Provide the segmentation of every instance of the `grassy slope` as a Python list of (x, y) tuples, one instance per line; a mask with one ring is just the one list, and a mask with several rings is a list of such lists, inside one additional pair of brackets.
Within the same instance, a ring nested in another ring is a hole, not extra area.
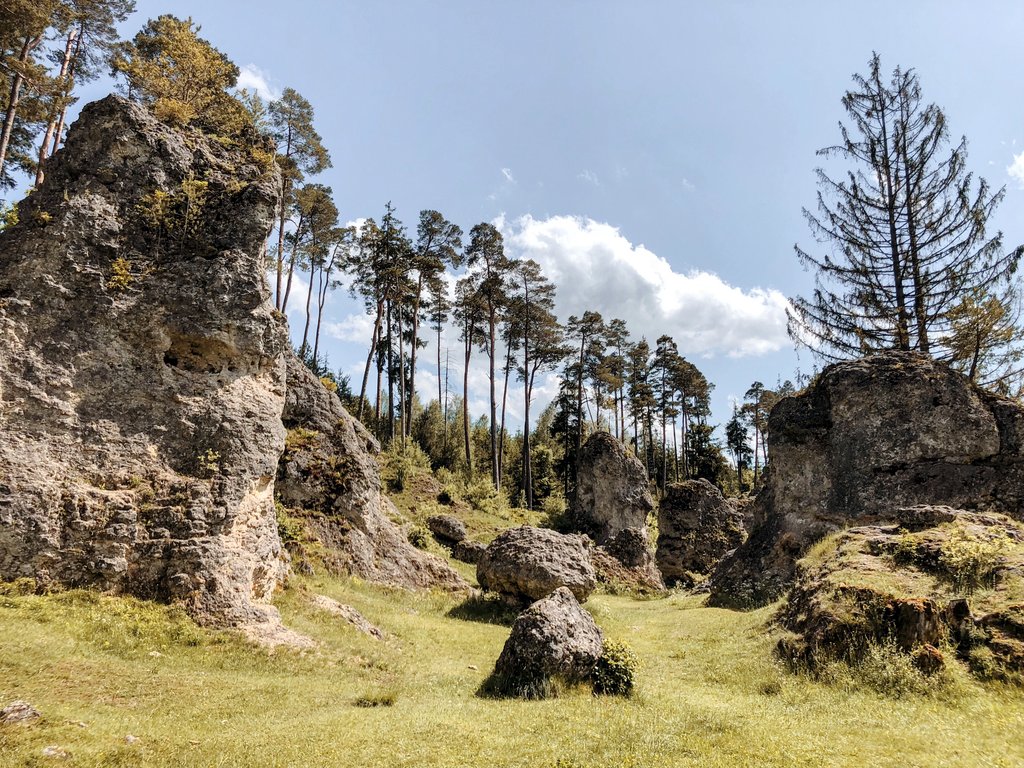
[[(323, 643), (317, 652), (268, 654), (223, 635), (199, 631), (169, 608), (82, 593), (0, 598), (0, 702), (24, 697), (43, 711), (46, 719), (35, 727), (0, 729), (0, 765), (54, 764), (40, 753), (49, 744), (71, 752), (70, 765), (297, 766), (555, 766), (615, 766), (1024, 765), (1024, 694), (1004, 687), (963, 683), (957, 696), (889, 699), (865, 689), (822, 685), (781, 671), (771, 662), (771, 638), (764, 628), (767, 611), (745, 614), (706, 608), (689, 596), (640, 601), (624, 597), (596, 596), (587, 604), (609, 636), (630, 642), (645, 662), (632, 700), (596, 698), (580, 691), (546, 702), (492, 701), (474, 695), (500, 651), (507, 627), (448, 617), (456, 602), (452, 597), (391, 592), (355, 582), (313, 578), (295, 582), (277, 601), (288, 623)], [(308, 606), (308, 591), (325, 593), (355, 606), (392, 636), (385, 643), (375, 641)], [(356, 707), (357, 698), (395, 694), (393, 707)], [(127, 745), (127, 733), (141, 739)]]

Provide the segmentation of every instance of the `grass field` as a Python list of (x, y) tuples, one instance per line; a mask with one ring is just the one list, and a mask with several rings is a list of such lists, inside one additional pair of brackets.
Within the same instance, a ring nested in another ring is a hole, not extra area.
[[(636, 695), (632, 699), (600, 698), (580, 690), (543, 702), (497, 701), (475, 695), (507, 637), (507, 626), (476, 619), (451, 596), (395, 592), (351, 581), (312, 578), (293, 581), (277, 600), (287, 624), (318, 639), (317, 651), (268, 653), (227, 635), (200, 630), (172, 608), (85, 593), (0, 597), (0, 704), (19, 698), (32, 702), (45, 716), (36, 726), (0, 728), (0, 765), (159, 766), (572, 766), (1024, 766), (1024, 695), (1017, 689), (971, 682), (964, 676), (936, 694), (891, 698), (850, 677), (827, 685), (787, 673), (773, 661), (768, 609), (748, 614), (704, 608), (698, 598), (676, 595), (654, 601), (596, 594), (587, 605), (609, 637), (629, 642), (643, 660)], [(390, 635), (386, 641), (373, 640), (308, 604), (311, 593), (326, 594), (354, 606)], [(70, 755), (62, 760), (42, 755), (45, 747), (58, 746)]]

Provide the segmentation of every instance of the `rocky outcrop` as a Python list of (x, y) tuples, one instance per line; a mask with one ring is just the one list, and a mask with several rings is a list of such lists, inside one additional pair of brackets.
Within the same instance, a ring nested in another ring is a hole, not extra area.
[(398, 513), (381, 490), (380, 473), (374, 456), (380, 448), (372, 436), (345, 410), (337, 396), (328, 389), (293, 354), (287, 354), (287, 395), (282, 418), (287, 431), (286, 446), (277, 471), (276, 496), (279, 502), (309, 530), (319, 557), (335, 572), (353, 574), (373, 582), (408, 588), (436, 587), (453, 590), (468, 589), (466, 582), (444, 561), (411, 545), (403, 529), (391, 519)]
[(498, 535), (484, 552), (477, 565), (477, 578), (481, 588), (498, 593), (516, 601), (529, 602), (543, 598), (561, 587), (567, 587), (579, 602), (585, 602), (596, 586), (596, 577), (588, 550), (588, 540), (583, 536), (561, 534), (552, 530), (525, 526), (507, 530)]
[(266, 605), (285, 570), (274, 513), (273, 482), (285, 435), (279, 417), (286, 397), (282, 353), (288, 347), (285, 325), (269, 303), (264, 246), (277, 206), (278, 172), (241, 151), (227, 149), (199, 132), (168, 129), (140, 105), (112, 96), (84, 108), (63, 149), (49, 162), (46, 183), (19, 205), (19, 224), (0, 235), (0, 560), (0, 579), (34, 577), (41, 586), (89, 587), (182, 603), (197, 620), (213, 626), (278, 627), (276, 611)]
[(811, 669), (837, 659), (856, 662), (874, 645), (890, 644), (908, 654), (925, 674), (932, 674), (949, 662), (940, 649), (950, 648), (980, 676), (1024, 681), (1024, 526), (1002, 515), (924, 506), (890, 512), (892, 524), (855, 527), (834, 535), (813, 548), (798, 564), (796, 582), (777, 620), (790, 632), (779, 641), (780, 655), (798, 666)]
[(467, 531), (465, 524), (459, 519), (451, 515), (430, 515), (426, 520), (427, 527), (440, 543), (451, 546), (466, 539)]
[(629, 453), (621, 443), (607, 432), (595, 432), (582, 446), (576, 496), (570, 518), (575, 529), (591, 536), (598, 546), (595, 564), (599, 565), (599, 577), (611, 585), (648, 590), (659, 590), (665, 587), (655, 565), (647, 530), (647, 518), (654, 506), (645, 469), (636, 457)]
[(892, 352), (829, 366), (803, 394), (781, 400), (769, 416), (769, 474), (754, 506), (754, 527), (748, 540), (717, 568), (712, 578), (711, 604), (744, 607), (763, 604), (780, 596), (793, 582), (796, 561), (814, 541), (845, 527), (890, 521), (893, 509), (922, 504), (1002, 512), (1016, 519), (1024, 519), (1024, 408), (1015, 402), (984, 392), (947, 366), (917, 354)]
[(22, 700), (16, 700), (0, 710), (0, 725), (14, 725), (21, 726), (30, 725), (40, 720), (42, 716), (38, 710), (26, 701)]
[(654, 510), (654, 502), (650, 493), (647, 475), (644, 467), (636, 457), (626, 451), (625, 447), (609, 433), (599, 431), (588, 438), (581, 450), (576, 496), (572, 511), (572, 518), (581, 531), (588, 534), (600, 545), (608, 542), (624, 529), (646, 530), (648, 514)]
[(743, 516), (731, 500), (726, 499), (718, 489), (704, 478), (670, 485), (659, 506), (656, 559), (658, 568), (667, 583), (679, 583), (689, 587), (702, 576), (706, 576), (725, 555), (743, 542), (746, 535), (743, 525)]
[(478, 564), (483, 555), (486, 550), (486, 546), (481, 542), (473, 540), (467, 538), (453, 545), (451, 550), (453, 558), (465, 563), (474, 565)]
[(588, 679), (602, 654), (603, 636), (590, 614), (583, 610), (569, 588), (561, 586), (549, 596), (536, 602), (517, 617), (485, 689), (492, 694), (529, 699), (545, 698), (553, 694), (556, 683), (570, 684)]

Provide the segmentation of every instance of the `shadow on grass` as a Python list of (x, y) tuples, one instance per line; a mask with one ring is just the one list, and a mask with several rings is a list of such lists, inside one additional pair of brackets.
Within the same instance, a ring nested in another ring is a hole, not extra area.
[(452, 619), (505, 626), (511, 626), (523, 608), (509, 603), (497, 595), (490, 593), (472, 595), (464, 601), (450, 609), (446, 615)]

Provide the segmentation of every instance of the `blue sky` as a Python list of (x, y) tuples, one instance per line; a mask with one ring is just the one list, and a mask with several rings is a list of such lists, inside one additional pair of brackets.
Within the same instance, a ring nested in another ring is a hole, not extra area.
[[(731, 404), (756, 378), (770, 385), (814, 364), (807, 352), (795, 353), (784, 332), (784, 297), (807, 290), (812, 280), (798, 265), (792, 244), (813, 245), (800, 210), (814, 204), (816, 149), (837, 141), (842, 96), (854, 72), (863, 72), (874, 49), (888, 70), (897, 65), (918, 69), (925, 97), (945, 108), (954, 136), (968, 136), (971, 168), (1008, 192), (994, 222), (1011, 246), (1024, 242), (1024, 101), (1022, 94), (1024, 5), (1016, 2), (678, 2), (585, 0), (326, 2), (143, 0), (123, 31), (130, 36), (150, 17), (168, 12), (200, 22), (205, 36), (244, 69), (244, 82), (272, 90), (293, 86), (311, 101), (335, 167), (317, 179), (332, 186), (343, 218), (378, 217), (389, 199), (413, 228), (421, 208), (436, 208), (468, 231), (475, 222), (501, 219), (513, 253), (538, 258), (559, 281), (561, 316), (593, 309), (626, 319), (637, 336), (670, 334), (715, 385), (714, 421), (727, 420)], [(369, 339), (369, 323), (352, 314), (359, 307), (340, 294), (331, 301), (328, 352), (333, 366), (355, 371)], [(485, 410), (482, 365), (472, 408)], [(419, 379), (425, 392), (437, 390), (430, 371)], [(111, 88), (101, 82), (84, 95), (93, 99)]]

